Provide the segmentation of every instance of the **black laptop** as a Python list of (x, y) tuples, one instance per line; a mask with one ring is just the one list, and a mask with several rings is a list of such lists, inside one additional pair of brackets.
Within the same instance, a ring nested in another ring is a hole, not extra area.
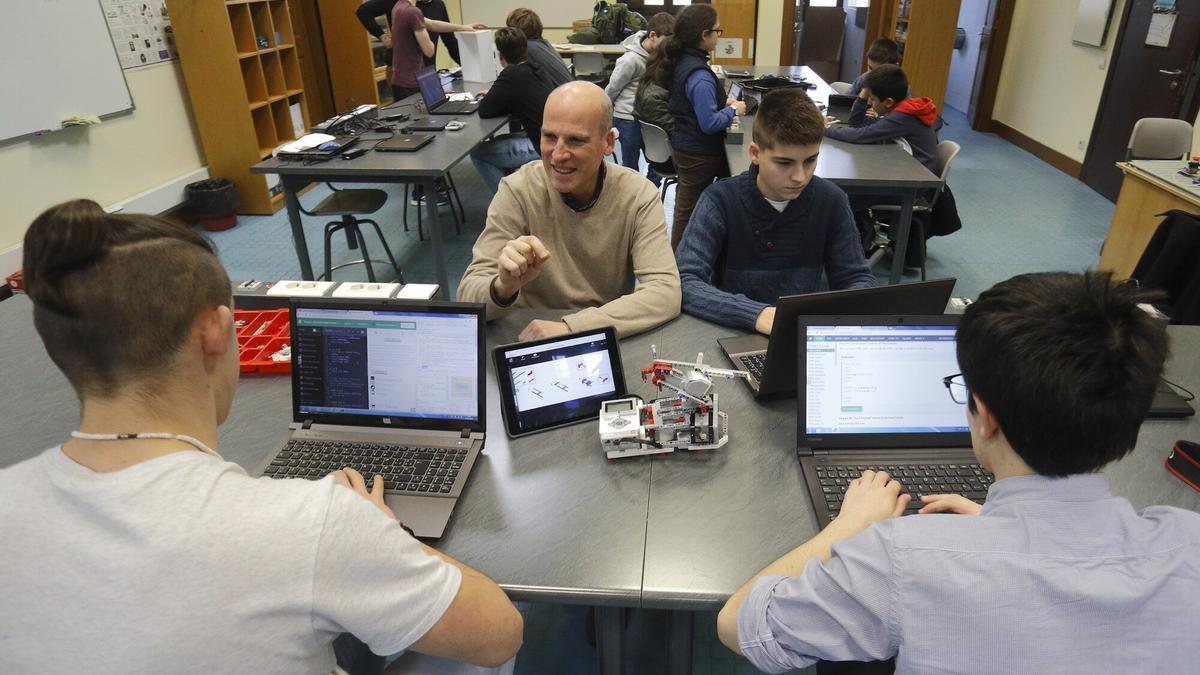
[(432, 141), (434, 137), (430, 134), (397, 134), (378, 143), (374, 149), (380, 152), (415, 152)]
[(440, 77), (435, 69), (431, 66), (419, 70), (416, 74), (416, 80), (428, 114), (449, 115), (472, 114), (478, 110), (479, 103), (472, 101), (450, 101), (442, 86)]
[(1186, 398), (1175, 390), (1173, 386), (1160, 379), (1158, 384), (1147, 417), (1152, 418), (1183, 418), (1193, 416), (1195, 412), (1188, 402), (1192, 398)]
[(867, 469), (888, 471), (913, 497), (905, 513), (913, 513), (923, 506), (918, 497), (923, 494), (958, 493), (981, 504), (994, 477), (978, 465), (972, 450), (965, 405), (955, 403), (943, 379), (958, 372), (955, 336), (960, 315), (922, 316), (886, 316), (811, 316), (798, 319), (797, 451), (818, 522), (822, 526), (836, 516), (848, 483)]
[(748, 382), (757, 398), (792, 395), (796, 389), (796, 321), (799, 316), (806, 315), (906, 313), (911, 314), (939, 314), (943, 312), (950, 298), (956, 279), (951, 278), (930, 281), (779, 297), (776, 306), (776, 314), (770, 338), (759, 334), (719, 338), (718, 343), (735, 367), (749, 371), (752, 377)]
[(394, 300), (359, 301), (293, 300), (291, 312), (293, 422), (284, 443), (258, 468), (257, 474), (275, 478), (321, 479), (332, 471), (347, 466), (357, 469), (371, 482), (373, 474), (381, 474), (385, 481), (385, 502), (419, 538), (440, 538), (486, 438), (486, 406), (483, 304)]
[(829, 96), (825, 114), (829, 116), (837, 119), (841, 122), (847, 122), (851, 113), (854, 102), (859, 97), (832, 93)]

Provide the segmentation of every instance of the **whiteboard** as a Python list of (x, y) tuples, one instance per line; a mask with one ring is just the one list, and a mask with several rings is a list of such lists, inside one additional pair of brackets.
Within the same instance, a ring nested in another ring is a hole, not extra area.
[(0, 118), (0, 141), (61, 128), (64, 118), (82, 115), (104, 116), (132, 110), (134, 105), (98, 0), (22, 0), (18, 2), (5, 2), (5, 18), (0, 24), (0, 91), (4, 91), (6, 104)]
[(595, 0), (461, 0), (462, 22), (481, 22), (493, 28), (505, 26), (505, 19), (511, 10), (521, 7), (526, 7), (537, 13), (545, 28), (570, 28), (574, 20), (591, 19), (595, 4)]

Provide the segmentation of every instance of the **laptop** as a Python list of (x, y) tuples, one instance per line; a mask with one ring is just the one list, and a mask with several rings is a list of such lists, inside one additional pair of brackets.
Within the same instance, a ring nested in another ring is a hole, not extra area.
[(835, 118), (842, 122), (848, 121), (854, 102), (859, 97), (832, 93), (829, 95), (825, 115)]
[(440, 77), (435, 69), (431, 66), (419, 70), (415, 77), (428, 114), (450, 115), (471, 114), (478, 110), (479, 103), (472, 101), (450, 101), (447, 95), (442, 88)]
[(418, 538), (441, 537), (485, 440), (486, 422), (484, 304), (382, 300), (365, 301), (302, 299), (291, 303), (292, 385), (293, 420), (286, 439), (255, 473), (274, 478), (319, 479), (344, 465), (360, 470), (371, 484), (374, 473), (385, 476), (385, 502)]
[(748, 383), (757, 398), (792, 395), (796, 389), (796, 321), (799, 316), (806, 315), (905, 313), (910, 314), (941, 314), (949, 301), (956, 279), (951, 278), (930, 281), (779, 297), (776, 306), (776, 315), (770, 338), (759, 334), (718, 338), (718, 344), (735, 367), (752, 373)]
[(887, 470), (913, 497), (905, 513), (914, 513), (922, 506), (919, 495), (954, 492), (981, 503), (994, 477), (978, 465), (973, 453), (964, 405), (954, 402), (942, 378), (958, 373), (955, 336), (960, 315), (923, 316), (895, 315), (887, 316), (812, 316), (799, 319), (797, 422), (797, 452), (819, 526), (836, 518), (847, 485), (866, 469)]
[(423, 147), (432, 141), (434, 137), (430, 134), (398, 134), (379, 142), (374, 149), (381, 152), (413, 152)]
[(444, 120), (430, 117), (414, 117), (404, 128), (414, 131), (444, 131), (447, 122)]
[(356, 144), (360, 140), (358, 136), (344, 135), (335, 135), (332, 142), (337, 145), (326, 150), (322, 150), (318, 147), (297, 151), (288, 151), (280, 150), (275, 156), (281, 160), (298, 161), (309, 161), (316, 162), (330, 159), (340, 154)]
[(1188, 402), (1191, 398), (1186, 398), (1178, 393), (1172, 386), (1165, 381), (1160, 379), (1157, 385), (1147, 418), (1183, 418), (1193, 416), (1195, 412)]

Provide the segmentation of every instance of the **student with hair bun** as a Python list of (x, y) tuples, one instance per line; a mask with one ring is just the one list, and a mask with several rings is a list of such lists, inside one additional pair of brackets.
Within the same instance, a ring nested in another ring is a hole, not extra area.
[(218, 427), (228, 416), (239, 377), (230, 282), (210, 243), (193, 230), (147, 215), (105, 214), (95, 202), (77, 199), (48, 209), (33, 222), (24, 241), (24, 270), (36, 328), (51, 359), (62, 371), (82, 402), (79, 426), (63, 444), (0, 471), (0, 598), (0, 672), (179, 672), (330, 673), (337, 664), (351, 673), (381, 672), (385, 655), (407, 649), (492, 666), (509, 661), (521, 643), (522, 619), (500, 588), (481, 574), (415, 541), (385, 506), (379, 478), (369, 491), (363, 476), (348, 468), (316, 481), (257, 479), (220, 455)]

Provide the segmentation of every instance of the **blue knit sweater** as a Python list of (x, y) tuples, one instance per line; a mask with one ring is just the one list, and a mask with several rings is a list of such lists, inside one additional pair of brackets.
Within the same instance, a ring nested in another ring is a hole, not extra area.
[(828, 278), (829, 287), (835, 290), (873, 286), (877, 281), (867, 266), (846, 195), (835, 185), (815, 175), (802, 193), (779, 213), (756, 188), (757, 165), (737, 176), (720, 180), (705, 190), (696, 206), (676, 254), (683, 292), (682, 311), (709, 321), (753, 331), (756, 319), (763, 309), (776, 303), (778, 296), (823, 291), (822, 270)]

